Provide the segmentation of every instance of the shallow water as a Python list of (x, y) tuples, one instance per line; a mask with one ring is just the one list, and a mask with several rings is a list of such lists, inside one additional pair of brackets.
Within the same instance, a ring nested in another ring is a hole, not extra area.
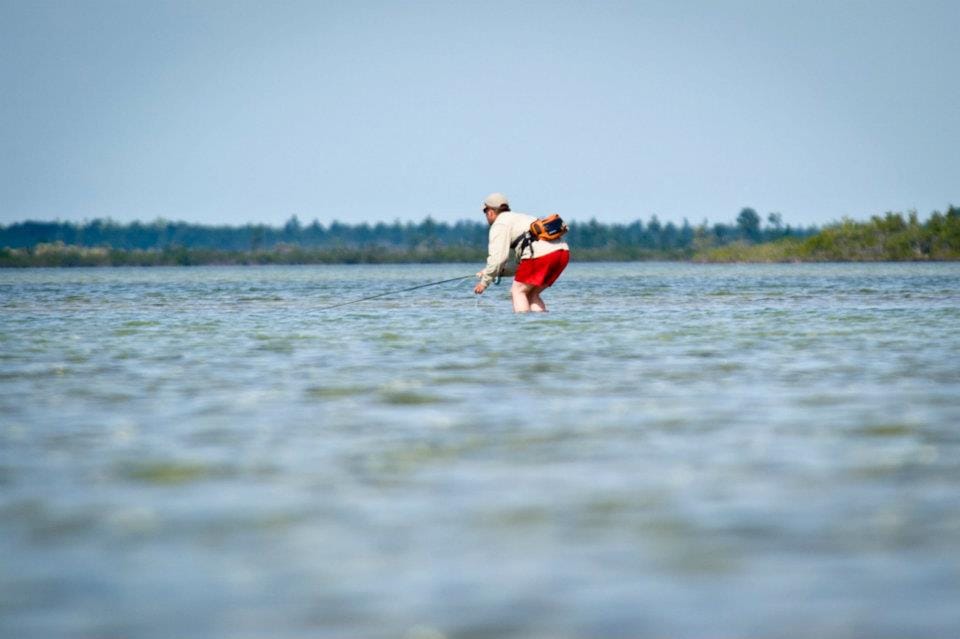
[(0, 637), (38, 637), (408, 637), (957, 637), (960, 622), (960, 264), (718, 266), (713, 264), (573, 264), (546, 297), (551, 314), (514, 316), (503, 284), (476, 301), (470, 279), (333, 309), (333, 303), (471, 273), (470, 265), (0, 271)]

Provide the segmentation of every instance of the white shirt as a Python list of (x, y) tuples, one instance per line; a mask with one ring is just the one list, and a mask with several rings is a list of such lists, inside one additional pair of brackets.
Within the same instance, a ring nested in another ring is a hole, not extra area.
[[(498, 275), (507, 271), (511, 243), (529, 230), (531, 223), (537, 219), (532, 216), (516, 212), (506, 211), (499, 214), (490, 228), (487, 263), (482, 273), (481, 282), (484, 286), (488, 286)], [(569, 250), (568, 245), (561, 239), (551, 241), (537, 240), (531, 244), (532, 256), (529, 249), (524, 252), (523, 259), (537, 258), (559, 250)]]

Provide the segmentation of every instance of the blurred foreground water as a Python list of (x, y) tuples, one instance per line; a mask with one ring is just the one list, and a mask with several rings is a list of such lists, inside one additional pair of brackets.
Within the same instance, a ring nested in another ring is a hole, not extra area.
[(551, 314), (516, 316), (510, 312), (507, 281), (475, 301), (472, 279), (330, 310), (329, 304), (474, 272), (470, 265), (58, 270), (0, 271), (0, 638), (270, 638), (861, 637), (958, 637), (960, 629), (960, 264), (785, 265), (573, 264), (546, 298)]

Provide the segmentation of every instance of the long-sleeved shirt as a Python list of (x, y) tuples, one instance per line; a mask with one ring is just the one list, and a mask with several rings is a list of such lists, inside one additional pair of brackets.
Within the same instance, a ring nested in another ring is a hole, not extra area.
[[(487, 262), (481, 276), (481, 283), (486, 287), (499, 275), (507, 272), (507, 263), (509, 259), (511, 243), (529, 230), (531, 223), (537, 218), (518, 212), (506, 211), (500, 213), (490, 228)], [(522, 258), (540, 257), (558, 250), (569, 250), (568, 245), (562, 239), (552, 241), (536, 240), (531, 244), (532, 256), (528, 248)]]

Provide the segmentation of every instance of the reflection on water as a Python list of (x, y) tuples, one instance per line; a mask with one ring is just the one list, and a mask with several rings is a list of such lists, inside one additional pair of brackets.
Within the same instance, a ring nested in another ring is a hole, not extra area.
[(359, 267), (36, 270), (0, 272), (0, 637), (704, 637), (708, 636), (953, 637), (960, 629), (960, 416), (960, 264), (725, 266), (574, 263), (547, 297), (553, 313), (514, 317), (504, 285), (475, 300), (468, 280), (330, 310), (333, 303), (465, 274), (470, 265)]

